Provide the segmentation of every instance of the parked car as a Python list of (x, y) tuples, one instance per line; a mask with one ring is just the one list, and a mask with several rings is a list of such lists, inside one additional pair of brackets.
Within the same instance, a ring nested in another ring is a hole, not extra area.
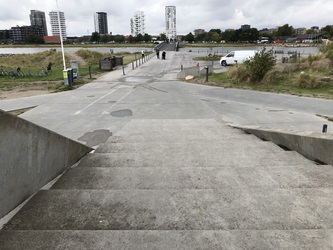
[(225, 56), (224, 56), (220, 59), (220, 63), (222, 66), (226, 66), (231, 65), (243, 63), (244, 61), (248, 60), (254, 56), (257, 51), (255, 50), (241, 50), (239, 51), (232, 51)]

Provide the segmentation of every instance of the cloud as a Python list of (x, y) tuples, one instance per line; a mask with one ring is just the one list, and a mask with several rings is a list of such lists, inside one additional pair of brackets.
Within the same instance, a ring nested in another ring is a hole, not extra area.
[[(59, 10), (65, 12), (67, 31), (68, 36), (79, 36), (94, 32), (94, 13), (100, 11), (108, 13), (109, 30), (115, 34), (121, 34), (126, 35), (130, 33), (130, 20), (133, 16), (135, 11), (139, 10), (144, 11), (146, 18), (146, 32), (153, 35), (157, 35), (164, 32), (165, 26), (164, 14), (165, 10), (165, 6), (172, 5), (176, 6), (177, 10), (177, 34), (187, 34), (199, 28), (207, 30), (218, 28), (224, 30), (230, 28), (238, 29), (242, 24), (248, 24), (259, 29), (264, 28), (272, 28), (283, 25), (287, 23), (295, 28), (317, 26), (321, 27), (332, 24), (330, 11), (333, 9), (333, 2), (320, 0), (285, 0), (275, 1), (253, 0), (249, 1), (239, 0), (228, 1), (224, 0), (208, 0), (204, 1), (182, 0), (153, 0), (128, 0), (114, 1), (98, 0), (94, 1), (82, 0), (70, 1), (58, 0)], [(30, 25), (29, 15), (31, 10), (40, 10), (45, 12), (48, 23), (49, 21), (48, 13), (53, 10), (56, 10), (56, 0), (11, 0), (10, 4), (5, 1), (1, 1), (0, 6), (0, 29), (9, 29), (14, 26), (19, 25)]]

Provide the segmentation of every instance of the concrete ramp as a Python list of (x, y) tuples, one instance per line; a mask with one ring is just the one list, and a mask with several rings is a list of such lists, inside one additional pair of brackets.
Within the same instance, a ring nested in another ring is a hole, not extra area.
[(60, 135), (22, 119), (0, 110), (0, 206), (0, 218), (4, 216), (26, 199), (36, 192), (43, 186), (60, 174), (68, 167), (75, 163), (92, 149), (75, 141), (65, 138)]

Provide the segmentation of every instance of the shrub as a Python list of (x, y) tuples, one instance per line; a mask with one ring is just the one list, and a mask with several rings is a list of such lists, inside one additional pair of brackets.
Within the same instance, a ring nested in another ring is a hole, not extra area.
[(85, 60), (90, 64), (99, 64), (99, 61), (104, 58), (108, 56), (110, 56), (110, 54), (105, 54), (98, 52), (89, 50), (85, 50), (81, 49), (76, 52), (75, 53), (79, 56)]
[(327, 50), (325, 53), (325, 58), (329, 59), (329, 60), (333, 61), (333, 49), (329, 49), (331, 50)]
[(316, 88), (321, 86), (322, 85), (321, 81), (317, 77), (307, 74), (306, 74), (302, 72), (294, 82), (296, 86), (304, 88)]
[(246, 82), (249, 81), (251, 74), (251, 73), (248, 68), (243, 65), (240, 65), (236, 67), (232, 67), (228, 72), (229, 77), (234, 80), (242, 82)]
[(261, 82), (265, 84), (272, 84), (277, 81), (278, 81), (280, 77), (281, 79), (281, 73), (277, 70), (273, 69), (269, 71), (265, 74), (265, 75)]
[(259, 82), (264, 78), (265, 74), (273, 68), (276, 62), (275, 63), (275, 58), (273, 52), (273, 50), (267, 51), (266, 52), (266, 48), (264, 48), (259, 52), (257, 52), (253, 58), (247, 61), (246, 61), (244, 65), (249, 69), (250, 73), (250, 80), (254, 82)]
[(320, 46), (319, 49), (319, 51), (325, 54), (327, 51), (332, 50), (333, 50), (333, 43), (328, 43), (328, 44)]

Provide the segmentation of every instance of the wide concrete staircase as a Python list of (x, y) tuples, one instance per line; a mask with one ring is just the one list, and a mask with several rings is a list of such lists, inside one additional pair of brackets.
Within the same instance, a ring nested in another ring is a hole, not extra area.
[(0, 249), (317, 249), (333, 249), (333, 166), (318, 165), (306, 159), (297, 153), (284, 150), (273, 143), (262, 141), (255, 137), (224, 125), (212, 119), (206, 120), (132, 120), (104, 144), (99, 146), (95, 152), (87, 156), (77, 165), (69, 169), (53, 186), (50, 190), (41, 190), (13, 217), (0, 233)]

